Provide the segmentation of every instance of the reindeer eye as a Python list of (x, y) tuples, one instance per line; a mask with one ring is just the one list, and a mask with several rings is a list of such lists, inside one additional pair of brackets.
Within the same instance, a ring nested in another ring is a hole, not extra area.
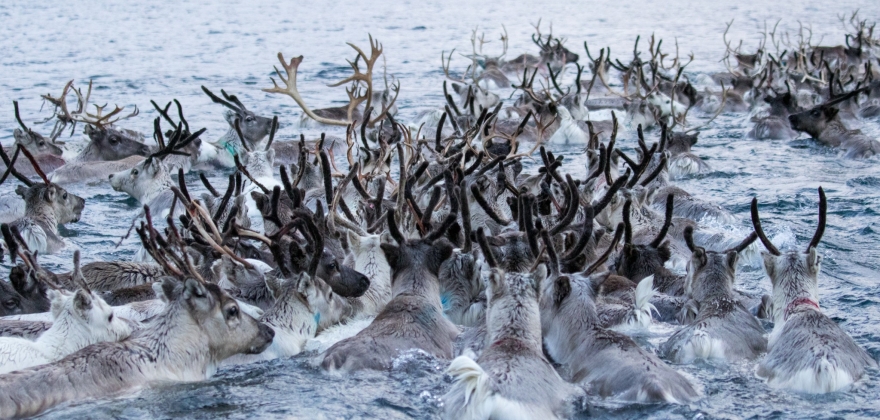
[(68, 196), (68, 193), (64, 193), (62, 197), (65, 200), (67, 200)]
[(114, 318), (114, 314), (112, 313), (111, 313), (108, 318), (108, 322), (112, 322)]
[(331, 269), (335, 269), (337, 268), (337, 264), (334, 262), (332, 263), (331, 263), (327, 266)]
[(45, 145), (45, 142), (41, 141), (42, 142), (38, 142), (38, 146), (40, 146), (41, 147)]
[(16, 307), (16, 303), (14, 299), (10, 299), (6, 301), (5, 300), (4, 305), (5, 307), (12, 309)]
[(255, 118), (251, 116), (247, 116), (245, 120), (247, 121), (245, 122), (252, 122), (256, 119)]
[(238, 316), (239, 314), (239, 310), (237, 306), (231, 306), (231, 307), (227, 309), (227, 318), (234, 318)]
[(115, 145), (116, 144), (120, 141), (115, 137), (110, 137), (109, 140), (110, 143)]
[(133, 176), (137, 176), (139, 173), (138, 169), (132, 169), (131, 173)]

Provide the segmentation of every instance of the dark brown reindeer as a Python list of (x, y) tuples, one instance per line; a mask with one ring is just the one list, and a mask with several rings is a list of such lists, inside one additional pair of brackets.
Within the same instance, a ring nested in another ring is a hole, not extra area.
[(839, 110), (837, 105), (854, 98), (864, 92), (867, 88), (861, 88), (833, 99), (812, 109), (788, 116), (791, 126), (795, 130), (806, 133), (824, 145), (832, 147), (838, 147), (844, 151), (847, 158), (868, 158), (880, 152), (880, 143), (875, 139), (870, 138), (859, 130), (847, 128), (838, 116)]

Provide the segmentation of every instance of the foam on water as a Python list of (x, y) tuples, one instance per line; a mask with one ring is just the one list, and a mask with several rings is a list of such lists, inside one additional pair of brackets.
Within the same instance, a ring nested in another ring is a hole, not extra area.
[[(49, 115), (48, 108), (40, 112), (39, 94), (59, 94), (66, 80), (95, 81), (94, 102), (140, 106), (142, 114), (124, 126), (150, 134), (155, 113), (148, 101), (180, 100), (191, 126), (208, 128), (205, 139), (218, 139), (228, 130), (220, 108), (201, 92), (200, 85), (237, 94), (249, 108), (263, 115), (278, 115), (283, 123), (276, 142), (298, 139), (300, 111), (290, 98), (265, 94), (278, 50), (289, 56), (306, 55), (297, 80), (306, 102), (314, 108), (340, 105), (345, 92), (325, 86), (348, 75), (345, 59), (354, 58), (346, 40), (365, 47), (369, 32), (384, 44), (389, 72), (401, 82), (399, 121), (412, 122), (422, 112), (442, 106), (440, 51), (470, 51), (469, 32), (477, 25), (488, 34), (487, 54), (501, 53), (497, 37), (504, 23), (510, 36), (509, 57), (536, 50), (529, 37), (537, 17), (544, 17), (543, 28), (566, 38), (571, 49), (586, 59), (581, 42), (588, 41), (593, 52), (610, 45), (615, 57), (628, 57), (635, 35), (641, 35), (643, 50), (652, 31), (664, 39), (664, 50), (672, 51), (676, 36), (682, 54), (693, 51), (696, 59), (688, 69), (693, 80), (705, 80), (708, 73), (722, 70), (724, 22), (735, 19), (729, 36), (755, 46), (764, 22), (782, 18), (780, 32), (797, 30), (798, 21), (812, 25), (815, 40), (824, 39), (824, 44), (841, 44), (844, 32), (836, 16), (860, 7), (862, 16), (874, 21), (880, 14), (880, 3), (840, 1), (834, 3), (741, 1), (735, 3), (619, 1), (605, 4), (566, 2), (370, 2), (252, 1), (241, 4), (215, 0), (206, 5), (165, 0), (65, 2), (11, 0), (0, 3), (0, 32), (6, 49), (0, 59), (0, 87), (7, 95), (0, 105), (0, 138), (5, 146), (13, 142), (12, 99), (19, 100), (24, 119), (30, 123)], [(766, 231), (781, 249), (805, 244), (814, 232), (817, 215), (817, 186), (823, 186), (829, 198), (828, 226), (820, 250), (824, 257), (820, 282), (822, 308), (876, 358), (880, 357), (880, 287), (877, 280), (880, 269), (880, 175), (876, 160), (850, 161), (804, 137), (790, 142), (748, 140), (748, 115), (724, 115), (704, 129), (694, 150), (713, 170), (676, 181), (695, 196), (719, 203), (739, 220), (730, 233), (738, 238), (749, 230), (749, 201), (758, 195)], [(448, 363), (412, 351), (396, 359), (392, 372), (360, 372), (347, 377), (322, 373), (319, 354), (308, 352), (294, 358), (221, 369), (213, 378), (203, 383), (162, 385), (127, 397), (59, 407), (46, 414), (50, 418), (363, 418), (437, 418), (450, 380), (442, 374)], [(810, 397), (769, 388), (754, 375), (755, 364), (677, 366), (701, 385), (707, 397), (687, 406), (645, 406), (593, 400), (576, 402), (580, 416), (645, 417), (880, 417), (880, 374), (871, 370), (866, 381), (849, 392)], [(69, 187), (88, 201), (81, 221), (61, 230), (73, 246), (57, 255), (40, 257), (48, 269), (69, 270), (74, 246), (84, 250), (83, 261), (132, 259), (138, 246), (135, 236), (114, 247), (140, 208), (136, 201), (100, 182)], [(771, 287), (756, 254), (740, 266), (738, 287), (751, 293), (766, 293)], [(557, 153), (565, 156), (564, 170), (583, 178), (584, 164), (580, 147), (568, 146)], [(675, 329), (656, 325), (639, 343), (653, 350)], [(307, 137), (316, 137), (321, 130), (343, 137), (343, 128), (305, 128)], [(622, 133), (618, 144), (629, 149), (635, 145), (635, 133)], [(195, 173), (186, 176), (192, 193), (204, 191)], [(880, 125), (868, 122), (862, 129), (873, 136), (880, 135)], [(456, 55), (452, 67), (462, 72), (468, 60)], [(215, 185), (226, 185), (224, 172), (210, 175)], [(15, 180), (0, 186), (0, 195), (12, 192)], [(32, 124), (32, 128), (47, 134), (52, 126)], [(707, 116), (694, 114), (690, 119), (696, 125)], [(568, 68), (564, 79), (571, 84), (573, 68)], [(503, 100), (511, 90), (500, 89)], [(7, 276), (8, 262), (0, 272)]]

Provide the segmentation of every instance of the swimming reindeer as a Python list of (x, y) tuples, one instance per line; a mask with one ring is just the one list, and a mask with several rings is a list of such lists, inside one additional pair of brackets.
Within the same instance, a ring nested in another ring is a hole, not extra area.
[(112, 308), (99, 296), (90, 291), (84, 283), (79, 271), (79, 251), (74, 252), (74, 277), (80, 285), (80, 289), (73, 293), (62, 290), (49, 290), (49, 295), (54, 320), (50, 328), (33, 341), (23, 338), (0, 338), (0, 373), (6, 373), (56, 361), (91, 344), (107, 341), (116, 341), (127, 338), (131, 333), (131, 328), (125, 320), (115, 316)]
[[(544, 356), (542, 345), (541, 320), (538, 302), (541, 286), (547, 276), (547, 268), (542, 263), (531, 273), (505, 273), (497, 268), (493, 268), (487, 283), (487, 293), (488, 307), (486, 317), (490, 344), (475, 361), (472, 355), (461, 355), (451, 362), (447, 371), (455, 381), (443, 399), (445, 407), (445, 419), (491, 419), (495, 418), (516, 419), (554, 419), (569, 418), (570, 411), (569, 399), (576, 395), (574, 387), (562, 380)], [(487, 255), (490, 266), (496, 266), (493, 257)]]
[(339, 342), (326, 351), (322, 365), (327, 370), (354, 370), (365, 369), (384, 370), (390, 368), (392, 360), (401, 351), (413, 348), (420, 349), (441, 359), (452, 358), (452, 341), (459, 333), (459, 329), (444, 317), (439, 297), (439, 286), (437, 275), (440, 265), (452, 254), (452, 245), (441, 237), (456, 218), (457, 202), (456, 197), (450, 197), (454, 209), (441, 225), (423, 239), (414, 240), (405, 238), (398, 227), (394, 209), (389, 209), (387, 219), (389, 230), (397, 245), (381, 244), (392, 270), (392, 299), (369, 326), (353, 337)]
[(734, 248), (721, 252), (709, 251), (693, 244), (693, 228), (689, 225), (685, 230), (685, 237), (692, 254), (685, 283), (685, 290), (691, 305), (696, 307), (696, 319), (675, 333), (660, 347), (667, 358), (676, 363), (691, 363), (698, 359), (717, 359), (731, 361), (745, 359), (750, 360), (755, 358), (766, 350), (767, 346), (763, 328), (759, 322), (737, 298), (733, 290), (737, 262), (739, 253), (758, 238), (753, 233)]
[(768, 353), (758, 366), (757, 375), (766, 380), (770, 386), (808, 393), (829, 393), (845, 389), (863, 377), (866, 368), (877, 368), (877, 362), (863, 349), (835, 322), (822, 312), (819, 305), (818, 278), (821, 266), (821, 259), (817, 250), (826, 226), (827, 201), (823, 189), (819, 187), (819, 225), (804, 253), (793, 250), (783, 253), (776, 248), (763, 232), (758, 212), (757, 198), (753, 199), (751, 206), (752, 221), (756, 232), (767, 251), (762, 253), (766, 272), (772, 283), (771, 307), (770, 311), (775, 326), (769, 336)]
[[(58, 231), (58, 225), (78, 222), (82, 214), (85, 199), (70, 193), (58, 185), (49, 181), (29, 151), (19, 146), (11, 159), (0, 149), (0, 156), (7, 165), (7, 173), (0, 179), (1, 183), (10, 173), (25, 185), (16, 188), (16, 193), (24, 199), (25, 209), (23, 216), (9, 225), (16, 228), (24, 240), (27, 247), (33, 252), (52, 254), (63, 248), (65, 244)], [(44, 183), (37, 183), (18, 173), (14, 166), (14, 162), (17, 158), (19, 151), (26, 156), (42, 179)]]

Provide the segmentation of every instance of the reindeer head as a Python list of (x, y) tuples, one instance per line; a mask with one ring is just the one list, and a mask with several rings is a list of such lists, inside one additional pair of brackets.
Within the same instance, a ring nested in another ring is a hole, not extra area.
[(773, 287), (772, 296), (773, 315), (776, 323), (784, 321), (788, 306), (799, 299), (808, 299), (818, 307), (819, 298), (818, 289), (818, 275), (821, 267), (821, 258), (818, 254), (817, 247), (824, 233), (826, 223), (827, 203), (824, 191), (820, 186), (819, 190), (819, 223), (813, 237), (803, 253), (794, 250), (783, 253), (776, 248), (763, 232), (758, 212), (757, 198), (753, 199), (751, 206), (752, 221), (756, 233), (767, 251), (762, 253), (765, 269)]
[(51, 311), (56, 322), (59, 322), (63, 319), (79, 328), (84, 337), (75, 337), (79, 339), (85, 339), (89, 344), (107, 341), (117, 341), (128, 337), (132, 331), (128, 322), (114, 315), (113, 308), (109, 305), (99, 296), (87, 290), (80, 289), (73, 293), (53, 290), (48, 291), (48, 296), (51, 301)]
[(109, 175), (109, 181), (112, 188), (116, 191), (124, 192), (137, 199), (142, 203), (146, 204), (157, 194), (165, 190), (171, 183), (171, 177), (162, 161), (158, 159), (147, 159), (136, 164), (133, 168), (117, 172)]
[(242, 311), (236, 301), (216, 285), (205, 283), (189, 278), (180, 285), (170, 287), (177, 289), (174, 297), (169, 296), (169, 301), (176, 301), (185, 309), (189, 316), (199, 328), (201, 337), (206, 340), (212, 357), (218, 362), (236, 354), (259, 354), (270, 345), (274, 336), (273, 330)]
[(693, 227), (687, 226), (683, 232), (688, 246), (692, 253), (690, 261), (688, 262), (685, 292), (698, 302), (706, 302), (710, 296), (731, 296), (733, 291), (738, 254), (757, 239), (757, 235), (752, 233), (736, 247), (720, 252), (712, 251), (695, 245), (693, 239)]
[(673, 195), (669, 194), (667, 198), (666, 211), (664, 224), (657, 236), (649, 244), (634, 244), (632, 240), (632, 227), (630, 221), (630, 211), (631, 203), (628, 199), (623, 208), (624, 238), (624, 245), (615, 264), (616, 274), (623, 276), (637, 283), (646, 277), (655, 274), (657, 270), (662, 269), (671, 256), (668, 241), (663, 241), (671, 224), (673, 205)]
[(49, 154), (57, 156), (61, 156), (63, 152), (61, 148), (54, 144), (54, 139), (48, 139), (36, 132), (30, 129), (22, 120), (19, 113), (19, 109), (17, 101), (13, 101), (14, 105), (16, 119), (22, 129), (15, 129), (13, 133), (15, 143), (21, 145), (35, 155)]
[(123, 159), (134, 155), (147, 156), (152, 152), (150, 147), (139, 141), (128, 131), (114, 128), (94, 125), (86, 125), (85, 132), (90, 139), (90, 143), (88, 147), (96, 154), (94, 160), (114, 161)]
[(837, 105), (855, 97), (866, 91), (867, 88), (861, 88), (846, 94), (842, 95), (823, 104), (799, 113), (790, 115), (789, 119), (792, 129), (806, 133), (814, 138), (818, 138), (821, 133), (827, 128), (829, 124), (836, 120), (839, 112)]
[(486, 284), (487, 308), (487, 321), (489, 337), (493, 340), (503, 337), (514, 337), (533, 341), (536, 346), (540, 348), (541, 342), (541, 322), (538, 301), (542, 284), (547, 277), (548, 271), (546, 265), (540, 264), (531, 273), (505, 273), (497, 268), (493, 269)]
[(211, 98), (213, 102), (218, 103), (229, 109), (224, 116), (231, 129), (237, 119), (240, 125), (240, 130), (243, 135), (243, 139), (248, 142), (246, 148), (253, 149), (261, 143), (263, 139), (269, 135), (272, 128), (272, 118), (260, 116), (251, 111), (249, 111), (235, 95), (228, 95), (224, 90), (220, 90), (223, 98), (218, 97), (204, 86), (202, 86), (202, 90)]

